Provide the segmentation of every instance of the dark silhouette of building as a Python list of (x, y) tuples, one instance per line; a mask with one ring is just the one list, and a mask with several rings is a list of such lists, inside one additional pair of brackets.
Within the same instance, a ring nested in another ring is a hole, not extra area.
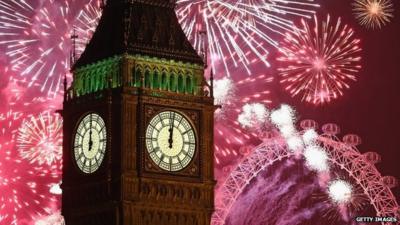
[(75, 63), (72, 69), (74, 81), (66, 91), (62, 114), (64, 119), (63, 170), (63, 181), (62, 213), (68, 225), (209, 225), (214, 208), (213, 143), (213, 119), (214, 109), (213, 98), (204, 76), (204, 63), (188, 41), (179, 24), (174, 11), (175, 1), (169, 0), (108, 0), (98, 27), (85, 51)]

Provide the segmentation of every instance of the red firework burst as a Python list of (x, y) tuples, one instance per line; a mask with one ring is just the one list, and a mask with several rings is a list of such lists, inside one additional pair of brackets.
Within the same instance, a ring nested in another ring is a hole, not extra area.
[(326, 21), (321, 23), (315, 16), (313, 27), (302, 19), (302, 26), (293, 34), (288, 33), (285, 38), (280, 49), (282, 56), (277, 59), (282, 62), (284, 66), (278, 69), (281, 76), (281, 82), (292, 96), (302, 95), (302, 100), (308, 102), (315, 104), (320, 104), (327, 103), (343, 95), (345, 89), (349, 89), (349, 81), (356, 81), (356, 76), (361, 67), (360, 62), (361, 59), (360, 54), (361, 49), (359, 45), (360, 40), (354, 38), (354, 32), (349, 26), (342, 24), (340, 17), (335, 23), (328, 14)]

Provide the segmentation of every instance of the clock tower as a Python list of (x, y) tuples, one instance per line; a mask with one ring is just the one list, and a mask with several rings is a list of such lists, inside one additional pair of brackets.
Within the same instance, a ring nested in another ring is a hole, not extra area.
[(72, 67), (73, 80), (70, 87), (66, 90), (63, 110), (64, 126), (62, 200), (62, 214), (65, 218), (66, 225), (209, 225), (214, 208), (213, 143), (213, 122), (214, 106), (212, 93), (204, 77), (204, 63), (190, 44), (180, 26), (174, 11), (175, 0), (108, 0), (98, 27), (85, 51)]

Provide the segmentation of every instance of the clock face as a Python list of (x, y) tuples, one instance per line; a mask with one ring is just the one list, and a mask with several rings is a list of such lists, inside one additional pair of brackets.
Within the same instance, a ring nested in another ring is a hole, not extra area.
[(151, 119), (146, 131), (146, 145), (148, 153), (153, 162), (158, 165), (162, 169), (168, 171), (180, 171), (189, 165), (194, 156), (196, 148), (196, 139), (194, 130), (192, 126), (185, 116), (175, 111), (163, 111)]
[(92, 113), (87, 115), (80, 121), (77, 129), (75, 134), (74, 143), (74, 154), (76, 163), (80, 170), (88, 174), (93, 173), (98, 170), (104, 158), (106, 147), (107, 138), (105, 122), (98, 114)]

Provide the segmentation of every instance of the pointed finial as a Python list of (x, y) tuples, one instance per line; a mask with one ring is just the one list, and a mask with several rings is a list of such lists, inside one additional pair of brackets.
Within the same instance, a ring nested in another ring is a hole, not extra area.
[(210, 75), (210, 94), (212, 98), (214, 97), (213, 93), (214, 85), (214, 74), (212, 69), (211, 68)]
[(67, 93), (68, 95), (67, 91), (68, 87), (67, 86), (67, 73), (64, 74), (64, 79), (63, 83), (64, 87), (64, 102), (67, 98)]
[(72, 49), (70, 57), (70, 61), (71, 67), (72, 67), (74, 63), (75, 63), (77, 58), (76, 49), (76, 40), (78, 37), (78, 35), (76, 33), (76, 27), (74, 27), (73, 30), (73, 34), (71, 35), (72, 43)]
[(204, 67), (207, 68), (208, 66), (208, 50), (207, 52), (208, 47), (206, 41), (207, 40), (206, 38), (207, 32), (203, 30), (199, 32), (201, 45), (200, 48), (200, 54), (203, 59), (204, 63)]

